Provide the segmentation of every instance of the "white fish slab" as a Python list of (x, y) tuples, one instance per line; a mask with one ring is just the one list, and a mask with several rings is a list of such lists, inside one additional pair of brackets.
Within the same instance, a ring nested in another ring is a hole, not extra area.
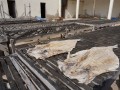
[(116, 70), (119, 66), (119, 61), (118, 57), (114, 54), (113, 49), (113, 48), (117, 48), (117, 45), (113, 46), (105, 47), (94, 47), (88, 50), (86, 50), (80, 51), (74, 54), (70, 55), (69, 59), (68, 57), (64, 62), (60, 62), (59, 60), (58, 65), (60, 70), (63, 71), (64, 75), (65, 75), (70, 78), (72, 79), (76, 79), (80, 82), (78, 83), (83, 83), (88, 84), (97, 76), (103, 73), (111, 71), (116, 71)]
[(69, 52), (74, 48), (75, 48), (77, 41), (80, 41), (80, 39), (76, 39), (72, 40), (68, 40), (58, 41), (53, 41), (47, 44), (39, 45), (37, 45), (33, 48), (28, 49), (27, 53), (31, 56), (35, 57), (37, 59), (44, 59), (55, 55), (67, 52)]

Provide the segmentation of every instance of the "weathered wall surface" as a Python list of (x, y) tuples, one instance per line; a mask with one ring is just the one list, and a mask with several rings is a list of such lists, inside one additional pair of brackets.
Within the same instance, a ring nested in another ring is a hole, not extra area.
[(92, 8), (93, 10), (93, 0), (84, 0), (84, 4), (83, 8), (84, 14), (92, 15), (93, 13)]
[[(96, 0), (95, 14), (95, 15), (103, 17), (107, 17), (109, 5), (109, 0)], [(84, 0), (84, 9), (85, 13), (89, 15), (93, 15), (93, 6), (94, 0)]]
[[(58, 0), (16, 0), (16, 4), (17, 12), (18, 17), (22, 17), (20, 16), (24, 15), (25, 10), (24, 7), (24, 3), (27, 7), (28, 6), (29, 6), (29, 2), (31, 6), (31, 14), (33, 17), (37, 16), (41, 16), (40, 3), (46, 3), (46, 16), (49, 17), (50, 15), (50, 17), (58, 15), (58, 12), (59, 4)], [(27, 14), (29, 12), (29, 8), (28, 7), (26, 9)]]
[[(103, 17), (107, 17), (108, 13), (109, 5), (110, 0), (96, 0), (96, 6), (95, 11), (95, 15)], [(88, 15), (93, 15), (93, 0), (84, 0), (84, 12), (85, 10)], [(120, 0), (115, 0), (113, 10), (112, 17), (118, 17), (120, 13)]]
[[(67, 8), (65, 12), (65, 18), (75, 18), (76, 12), (76, 6), (77, 0), (68, 0), (68, 4)], [(82, 15), (84, 14), (84, 4), (83, 0), (81, 0), (80, 3), (79, 10), (79, 14)]]
[(114, 4), (113, 9), (112, 17), (120, 17), (120, 0), (115, 0)]
[[(2, 8), (0, 10), (1, 12), (0, 12), (0, 18), (4, 18), (5, 17), (5, 18), (9, 18), (9, 12), (8, 12), (8, 4), (7, 4), (7, 0), (0, 0), (0, 7)], [(3, 8), (1, 7), (1, 3), (3, 5)], [(3, 14), (3, 10), (5, 13)], [(2, 3), (3, 3), (3, 4)], [(6, 14), (5, 13), (6, 13)]]
[(65, 13), (65, 18), (71, 18), (75, 17), (76, 11), (76, 0), (68, 0), (67, 10), (66, 8)]
[[(95, 15), (98, 16), (103, 17), (107, 17), (108, 15), (109, 4), (110, 0), (96, 0)], [(94, 0), (81, 0), (80, 4), (80, 8), (79, 15), (83, 15), (87, 14), (91, 16), (93, 15), (93, 6)], [(78, 0), (68, 0), (68, 4), (65, 15), (65, 18), (71, 18), (75, 17), (76, 13), (76, 1)], [(120, 14), (120, 0), (115, 0), (114, 5), (112, 17), (118, 17)]]

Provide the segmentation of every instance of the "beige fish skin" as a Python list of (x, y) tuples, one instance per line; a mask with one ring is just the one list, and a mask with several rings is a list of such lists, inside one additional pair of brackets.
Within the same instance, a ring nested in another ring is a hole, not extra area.
[(55, 55), (67, 52), (69, 52), (74, 48), (75, 48), (77, 41), (80, 41), (80, 39), (76, 39), (72, 40), (68, 40), (56, 41), (49, 42), (51, 43), (41, 45), (37, 45), (33, 48), (28, 49), (27, 52), (29, 55), (35, 57), (37, 59), (44, 59)]
[(76, 79), (80, 82), (78, 83), (83, 83), (88, 84), (97, 76), (104, 73), (112, 71), (116, 71), (116, 70), (119, 66), (119, 60), (118, 58), (113, 51), (113, 48), (117, 48), (117, 45), (113, 46), (103, 47), (94, 47), (88, 50), (86, 50), (80, 51), (74, 54), (70, 55), (71, 56), (64, 61), (65, 62), (60, 62), (59, 60), (58, 65), (58, 66), (61, 71), (63, 71), (64, 75), (65, 75), (70, 78), (72, 79)]

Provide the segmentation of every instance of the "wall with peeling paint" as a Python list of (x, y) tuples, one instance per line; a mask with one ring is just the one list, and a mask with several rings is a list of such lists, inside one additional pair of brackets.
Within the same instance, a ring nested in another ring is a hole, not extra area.
[[(108, 13), (109, 5), (110, 0), (96, 0), (96, 6), (95, 11), (95, 15), (102, 17), (107, 17)], [(84, 11), (89, 15), (93, 15), (93, 2), (95, 1), (91, 0), (84, 0), (84, 10), (82, 11)], [(120, 13), (120, 0), (114, 0), (115, 2), (114, 3), (112, 17), (118, 17)]]

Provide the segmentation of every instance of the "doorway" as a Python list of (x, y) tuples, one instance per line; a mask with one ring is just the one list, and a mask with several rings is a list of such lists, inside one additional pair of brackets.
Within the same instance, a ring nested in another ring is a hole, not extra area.
[(41, 18), (46, 18), (46, 3), (40, 3), (41, 13)]
[(61, 10), (62, 15), (61, 15), (64, 19), (65, 17), (65, 11), (67, 7), (68, 3), (68, 0), (62, 0), (62, 8), (61, 6), (62, 12)]
[(13, 1), (7, 0), (8, 4), (9, 15), (13, 18), (16, 18), (16, 12), (15, 9), (16, 11), (15, 6), (15, 1)]

